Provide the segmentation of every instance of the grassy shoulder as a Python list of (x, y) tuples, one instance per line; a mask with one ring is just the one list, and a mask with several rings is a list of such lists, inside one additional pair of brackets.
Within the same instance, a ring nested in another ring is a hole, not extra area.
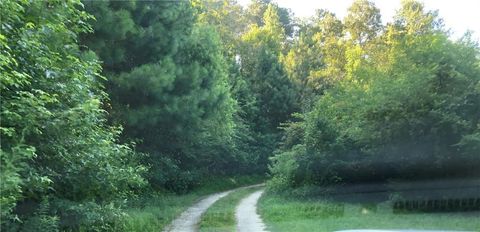
[(190, 206), (206, 195), (213, 193), (248, 185), (260, 183), (264, 180), (262, 176), (242, 176), (227, 178), (228, 177), (217, 178), (210, 180), (205, 180), (201, 187), (187, 194), (183, 194), (179, 195), (171, 193), (151, 193), (141, 196), (134, 200), (130, 207), (126, 209), (127, 216), (125, 221), (126, 227), (126, 231), (137, 231), (141, 232), (150, 231), (158, 231), (165, 227), (174, 219)]
[(236, 207), (242, 199), (262, 187), (252, 187), (250, 188), (245, 188), (237, 190), (231, 193), (225, 197), (221, 199), (212, 205), (202, 217), (200, 225), (200, 231), (205, 232), (224, 232), (235, 231), (236, 222), (235, 217), (235, 209)]
[(393, 213), (390, 204), (384, 203), (373, 205), (350, 204), (344, 203), (335, 203), (318, 200), (304, 200), (270, 194), (264, 194), (259, 202), (259, 212), (270, 231), (295, 231), (299, 232), (306, 231), (310, 232), (315, 231), (329, 231), (353, 229), (427, 229), (450, 230), (465, 230), (476, 231), (480, 230), (480, 212), (456, 213), (419, 213), (397, 214)]

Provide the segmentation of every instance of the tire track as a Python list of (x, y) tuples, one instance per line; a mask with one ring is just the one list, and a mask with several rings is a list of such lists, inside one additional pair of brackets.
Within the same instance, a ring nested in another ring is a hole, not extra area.
[(193, 232), (198, 231), (198, 225), (201, 219), (202, 214), (213, 204), (220, 199), (226, 196), (234, 190), (232, 190), (223, 192), (209, 195), (209, 196), (190, 207), (185, 211), (168, 226), (163, 232)]
[(206, 212), (207, 209), (217, 201), (222, 198), (226, 196), (232, 192), (240, 189), (257, 187), (265, 184), (258, 184), (256, 185), (246, 186), (231, 190), (213, 194), (209, 195), (205, 198), (187, 209), (168, 226), (162, 231), (167, 232), (193, 232), (198, 231), (198, 226), (201, 220), (202, 215)]
[(267, 232), (266, 227), (261, 218), (257, 212), (257, 204), (258, 200), (261, 196), (265, 190), (262, 189), (251, 194), (247, 197), (240, 201), (240, 202), (236, 209), (237, 229), (238, 232)]

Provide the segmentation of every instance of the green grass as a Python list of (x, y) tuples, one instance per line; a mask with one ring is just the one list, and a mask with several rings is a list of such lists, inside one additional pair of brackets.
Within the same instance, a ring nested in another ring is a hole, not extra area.
[(226, 232), (235, 231), (236, 220), (235, 219), (235, 209), (239, 202), (245, 197), (262, 187), (252, 187), (238, 190), (231, 193), (225, 197), (219, 200), (211, 206), (203, 216), (200, 225), (200, 231), (205, 232)]
[(178, 215), (203, 195), (196, 193), (191, 193), (183, 195), (163, 194), (144, 196), (145, 206), (141, 207), (133, 207), (126, 210), (128, 215), (126, 222), (126, 231), (159, 231), (166, 226)]
[(330, 231), (350, 229), (431, 229), (480, 231), (480, 212), (458, 213), (420, 213), (398, 214), (393, 214), (390, 204), (386, 203), (374, 205), (363, 205), (357, 204), (335, 203), (318, 200), (302, 200), (270, 194), (264, 194), (260, 200), (259, 205), (259, 212), (270, 231), (274, 232), (279, 231), (294, 231), (299, 232), (306, 231), (310, 232), (317, 231)]
[(195, 190), (190, 193), (179, 195), (171, 193), (149, 193), (151, 194), (141, 196), (133, 202), (131, 207), (126, 209), (127, 217), (125, 222), (126, 226), (126, 231), (140, 232), (153, 231), (160, 231), (185, 210), (204, 196), (209, 194), (239, 187), (263, 182), (264, 177), (260, 176), (240, 176), (242, 177), (226, 178), (226, 177), (207, 180), (201, 185), (202, 187)]

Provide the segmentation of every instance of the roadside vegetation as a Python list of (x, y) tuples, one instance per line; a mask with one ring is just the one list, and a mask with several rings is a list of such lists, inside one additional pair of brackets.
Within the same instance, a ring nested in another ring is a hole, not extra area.
[(258, 210), (267, 226), (270, 231), (280, 232), (284, 231), (313, 232), (311, 231), (328, 232), (339, 230), (358, 229), (396, 229), (400, 230), (404, 229), (445, 230), (455, 230), (476, 231), (480, 230), (479, 212), (448, 213), (393, 213), (391, 202), (384, 202), (376, 204), (372, 203), (350, 203), (329, 201), (319, 198), (303, 198), (283, 196), (271, 194), (266, 194), (259, 199)]

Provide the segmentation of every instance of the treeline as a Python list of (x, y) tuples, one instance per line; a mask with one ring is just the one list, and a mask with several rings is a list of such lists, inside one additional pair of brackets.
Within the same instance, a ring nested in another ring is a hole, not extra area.
[(149, 170), (146, 177), (151, 186), (157, 189), (167, 189), (182, 193), (196, 187), (202, 178), (213, 175), (264, 174), (267, 170), (268, 158), (273, 152), (281, 134), (278, 128), (281, 122), (287, 121), (296, 108), (294, 88), (280, 60), (287, 36), (286, 31), (293, 32), (292, 20), (288, 11), (266, 1), (253, 2), (246, 10), (232, 1), (121, 1), (84, 1), (85, 10), (96, 18), (90, 21), (94, 33), (80, 35), (80, 42), (85, 48), (93, 50), (103, 62), (103, 74), (106, 78), (105, 87), (112, 103), (104, 107), (109, 113), (110, 124), (123, 126), (122, 141), (136, 144), (136, 151), (146, 154), (141, 161)]
[(467, 35), (455, 42), (451, 39), (436, 12), (425, 11), (421, 2), (404, 1), (392, 24), (381, 24), (379, 10), (367, 0), (356, 0), (343, 20), (323, 9), (310, 19), (296, 19), (290, 11), (267, 0), (255, 0), (245, 9), (233, 0), (177, 1), (43, 1), (11, 0), (0, 1), (1, 29), (0, 39), (1, 103), (1, 226), (8, 231), (123, 231), (124, 206), (135, 196), (156, 191), (188, 192), (213, 176), (226, 176), (271, 173), (270, 188), (277, 191), (306, 186), (322, 186), (338, 182), (383, 181), (393, 178), (472, 176), (480, 162), (480, 76), (478, 44)]
[(312, 187), (327, 186), (349, 183), (382, 182), (399, 179), (471, 178), (480, 176), (478, 169), (480, 161), (480, 70), (478, 42), (473, 41), (468, 34), (453, 42), (437, 13), (425, 10), (422, 3), (414, 1), (403, 1), (392, 22), (385, 25), (381, 23), (379, 9), (371, 2), (362, 0), (354, 2), (343, 21), (328, 11), (318, 11), (316, 16), (300, 24), (298, 33), (286, 58), (286, 66), (291, 78), (300, 85), (303, 113), (298, 115), (297, 119), (285, 125), (285, 136), (282, 147), (273, 158), (271, 188), (278, 191), (300, 187), (299, 194)]

